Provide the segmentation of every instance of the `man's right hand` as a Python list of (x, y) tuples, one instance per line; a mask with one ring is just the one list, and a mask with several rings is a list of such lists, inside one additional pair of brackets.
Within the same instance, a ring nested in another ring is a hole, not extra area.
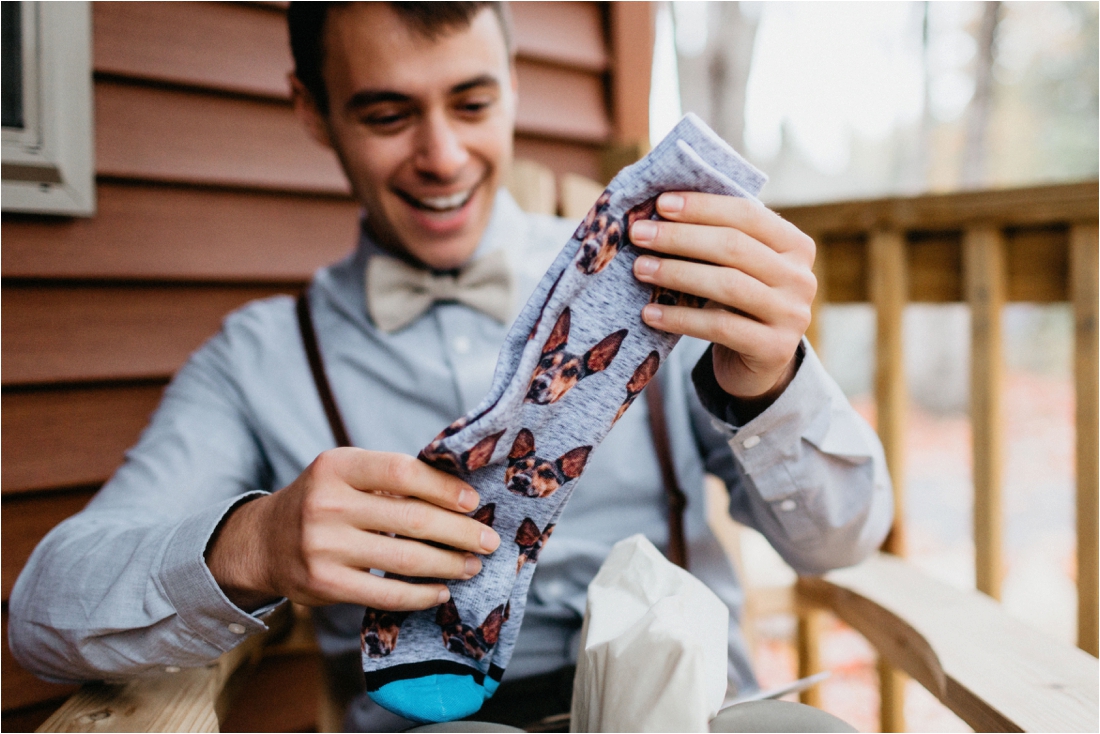
[[(437, 583), (414, 584), (369, 573), (370, 568), (418, 578), (469, 579), (481, 570), (481, 562), (474, 554), (491, 554), (501, 542), (493, 529), (463, 514), (478, 508), (479, 496), (468, 484), (407, 455), (375, 452), (354, 448), (339, 448), (324, 452), (292, 483), (280, 491), (241, 505), (228, 516), (206, 550), (207, 567), (231, 601), (248, 611), (281, 597), (309, 606), (344, 602), (388, 610), (420, 610), (446, 602), (449, 593), (445, 585)], [(442, 544), (447, 550), (420, 541)]]

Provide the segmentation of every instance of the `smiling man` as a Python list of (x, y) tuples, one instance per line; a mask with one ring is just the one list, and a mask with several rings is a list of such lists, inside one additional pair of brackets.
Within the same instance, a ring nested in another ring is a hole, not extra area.
[[(511, 163), (517, 89), (505, 10), (494, 3), (292, 3), (288, 15), (296, 69), (291, 81), (296, 112), (313, 138), (337, 154), (363, 212), (360, 241), (348, 259), (318, 272), (300, 305), (285, 297), (252, 303), (227, 318), (220, 333), (196, 352), (177, 375), (139, 443), (85, 511), (57, 527), (37, 548), (11, 595), (10, 646), (23, 665), (53, 680), (95, 680), (208, 662), (264, 628), (264, 614), (287, 599), (314, 607), (318, 639), (332, 675), (357, 681), (362, 606), (397, 612), (433, 608), (450, 598), (442, 579), (472, 579), (502, 538), (470, 515), (480, 504), (472, 487), (413, 458), (438, 430), (474, 407), (488, 391), (495, 361), (510, 324), (576, 223), (522, 213), (500, 184)], [(642, 316), (653, 327), (687, 336), (660, 371), (674, 467), (688, 500), (684, 531), (691, 569), (731, 607), (730, 688), (743, 692), (756, 686), (739, 629), (741, 588), (705, 521), (704, 472), (716, 473), (729, 487), (731, 515), (762, 532), (795, 569), (811, 574), (858, 561), (877, 547), (892, 519), (889, 483), (877, 437), (853, 411), (803, 339), (814, 291), (814, 242), (775, 214), (746, 199), (670, 191), (657, 201), (665, 222), (634, 222), (630, 238), (654, 253), (637, 259), (634, 272), (641, 281), (702, 296), (720, 307), (704, 309), (648, 305)], [(587, 586), (614, 543), (640, 531), (661, 547), (670, 544), (665, 493), (644, 406), (639, 400), (592, 453), (574, 496), (538, 557), (523, 626), (504, 684), (478, 716), (523, 724), (567, 709)], [(349, 698), (347, 727), (366, 730), (397, 730), (411, 725), (358, 694)], [(301, 335), (313, 324), (327, 379), (317, 379)], [(473, 272), (493, 273), (477, 298), (453, 289)], [(445, 281), (448, 295), (432, 301), (402, 284)]]

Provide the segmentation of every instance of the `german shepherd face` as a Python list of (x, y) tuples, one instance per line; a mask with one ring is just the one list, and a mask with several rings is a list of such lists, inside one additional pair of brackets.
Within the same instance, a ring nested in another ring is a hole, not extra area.
[(516, 570), (517, 574), (527, 562), (536, 563), (539, 555), (554, 530), (554, 524), (549, 524), (544, 531), (540, 532), (537, 526), (531, 518), (525, 518), (517, 531), (515, 541), (519, 548), (519, 553)]
[(565, 484), (581, 475), (592, 447), (586, 446), (575, 448), (567, 452), (555, 461), (547, 460), (536, 455), (534, 437), (530, 430), (523, 428), (517, 436), (510, 453), (504, 479), (506, 488), (516, 494), (532, 498), (541, 498), (550, 496)]
[(618, 421), (634, 401), (637, 396), (656, 373), (660, 365), (660, 358), (657, 351), (652, 351), (636, 369), (626, 386), (627, 396), (617, 413), (611, 425)]
[(451, 599), (437, 609), (436, 622), (441, 628), (444, 646), (450, 651), (479, 661), (491, 650), (498, 640), (502, 626), (510, 618), (510, 603), (501, 605), (492, 610), (481, 625), (475, 628), (465, 624), (461, 621), (455, 602)]
[(590, 211), (574, 236), (581, 241), (576, 261), (577, 268), (586, 274), (594, 274), (602, 271), (620, 251), (625, 241), (622, 223), (610, 215), (609, 209), (610, 195), (605, 191)]
[(367, 609), (361, 627), (361, 651), (372, 658), (387, 657), (394, 649), (396, 645), (401, 626), (410, 613)]
[(475, 446), (459, 455), (442, 446), (442, 440), (456, 433), (467, 424), (464, 417), (445, 429), (419, 454), (418, 458), (436, 468), (456, 476), (472, 473), (488, 464), (498, 442), (503, 435), (504, 431), (488, 436), (480, 441)]
[(607, 368), (615, 357), (628, 333), (627, 329), (622, 329), (607, 336), (583, 354), (576, 354), (566, 351), (570, 327), (571, 313), (567, 307), (559, 317), (542, 350), (541, 357), (533, 373), (525, 401), (542, 405), (550, 404), (558, 401), (582, 379)]

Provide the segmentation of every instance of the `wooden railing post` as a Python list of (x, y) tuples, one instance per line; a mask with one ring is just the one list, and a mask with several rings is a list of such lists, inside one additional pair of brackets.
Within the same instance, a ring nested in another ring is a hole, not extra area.
[[(908, 290), (906, 241), (903, 233), (896, 231), (877, 231), (871, 233), (869, 241), (870, 291), (872, 301), (876, 309), (876, 358), (875, 391), (878, 433), (883, 444), (887, 464), (892, 478), (895, 507), (894, 523), (883, 547), (887, 552), (900, 556), (905, 554), (904, 509), (904, 454), (907, 393), (904, 366), (903, 318)], [(880, 725), (883, 732), (905, 731), (904, 710), (904, 694), (905, 676), (880, 657), (878, 665), (880, 688)]]
[(970, 306), (971, 326), (970, 412), (972, 431), (973, 480), (973, 530), (975, 549), (976, 589), (1000, 600), (1003, 575), (1003, 524), (1002, 491), (1003, 441), (1001, 400), (1003, 392), (1003, 359), (1002, 312), (1006, 297), (1005, 244), (1000, 230), (992, 225), (966, 230), (963, 240), (963, 256), (966, 298)]
[[(801, 679), (818, 673), (822, 669), (820, 657), (820, 643), (824, 612), (809, 605), (800, 604), (796, 606), (797, 618), (797, 632), (798, 675)], [(820, 357), (823, 353), (821, 341), (823, 312), (827, 299), (826, 262), (824, 249), (819, 236), (813, 232), (807, 232), (817, 244), (814, 272), (817, 279), (817, 289), (812, 306), (812, 321), (805, 335)], [(804, 704), (820, 708), (822, 704), (820, 684), (799, 692), (799, 701)]]
[(1098, 466), (1098, 372), (1100, 368), (1098, 357), (1098, 226), (1093, 224), (1072, 226), (1070, 234), (1070, 282), (1075, 324), (1076, 454), (1076, 471), (1077, 493), (1076, 503), (1078, 621), (1078, 646), (1094, 656), (1098, 656), (1098, 574), (1098, 485), (1100, 481)]

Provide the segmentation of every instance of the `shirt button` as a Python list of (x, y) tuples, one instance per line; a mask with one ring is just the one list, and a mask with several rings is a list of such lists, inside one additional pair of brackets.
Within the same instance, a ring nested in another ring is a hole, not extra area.
[(795, 510), (797, 507), (797, 502), (792, 499), (786, 499), (779, 504), (779, 508), (781, 511), (788, 512)]
[(466, 354), (471, 349), (471, 342), (468, 337), (459, 335), (452, 340), (452, 347), (457, 354)]
[(747, 438), (743, 441), (743, 447), (747, 449), (751, 449), (758, 445), (761, 440), (758, 435), (754, 435)]
[(181, 667), (173, 665), (165, 666), (165, 672), (171, 674), (177, 673), (181, 671)]
[(242, 635), (246, 633), (246, 628), (242, 625), (238, 623), (230, 623), (228, 626), (228, 630), (232, 633), (236, 635)]

